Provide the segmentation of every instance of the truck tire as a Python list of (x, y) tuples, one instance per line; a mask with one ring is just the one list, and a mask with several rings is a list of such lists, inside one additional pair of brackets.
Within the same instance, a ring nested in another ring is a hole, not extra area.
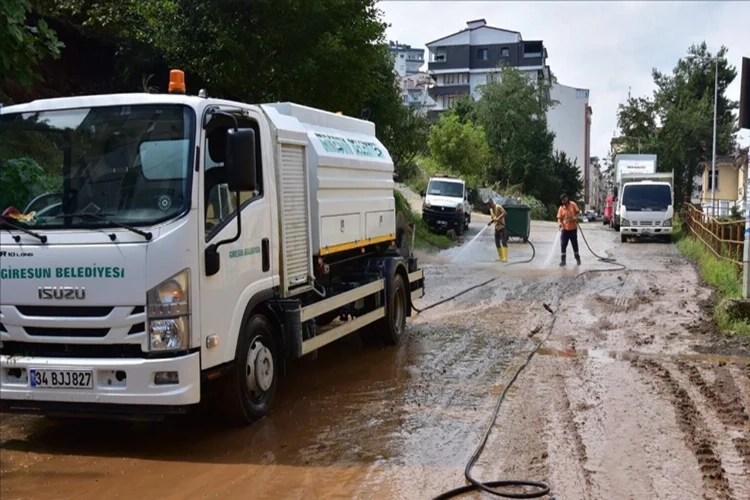
[(627, 241), (627, 237), (623, 234), (621, 234), (621, 243), (626, 243)]
[(375, 327), (382, 342), (387, 345), (394, 345), (398, 344), (402, 337), (406, 326), (406, 319), (408, 303), (406, 292), (406, 285), (401, 275), (396, 273), (393, 278), (391, 289), (392, 293), (387, 299), (384, 317), (375, 323)]
[(237, 345), (234, 365), (230, 373), (222, 380), (221, 399), (225, 417), (232, 425), (248, 425), (262, 418), (269, 412), (278, 382), (279, 366), (278, 348), (275, 341), (273, 327), (267, 318), (259, 314), (254, 314), (248, 320), (240, 333)]

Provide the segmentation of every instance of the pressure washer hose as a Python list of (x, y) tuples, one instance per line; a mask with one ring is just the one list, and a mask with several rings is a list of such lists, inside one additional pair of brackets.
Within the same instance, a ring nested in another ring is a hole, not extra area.
[[(560, 292), (556, 298), (558, 303), (556, 310), (544, 302), (543, 306), (552, 316), (552, 320), (544, 337), (538, 342), (512, 376), (511, 380), (507, 383), (498, 400), (489, 423), (479, 444), (467, 463), (464, 472), (464, 476), (469, 484), (443, 493), (435, 497), (434, 500), (447, 500), (474, 491), (482, 491), (498, 497), (524, 499), (539, 498), (550, 493), (550, 486), (543, 482), (524, 480), (500, 480), (483, 482), (477, 480), (472, 476), (471, 471), (483, 452), (492, 430), (496, 423), (500, 409), (510, 389), (522, 372), (529, 364), (539, 349), (549, 338), (553, 331), (558, 316), (560, 299), (571, 285), (580, 277), (590, 273), (613, 272), (628, 269), (625, 265), (619, 263), (613, 258), (599, 256), (591, 248), (582, 230), (578, 228), (589, 252), (599, 260), (618, 267), (608, 269), (588, 270), (576, 275)], [(452, 300), (472, 290), (485, 286), (499, 278), (495, 277), (468, 288), (452, 296), (421, 309), (411, 306), (418, 313), (425, 311)], [(532, 488), (532, 491), (517, 492), (498, 490), (493, 488)], [(523, 262), (531, 262), (535, 256), (535, 249), (531, 242), (527, 241), (531, 246), (533, 251), (531, 259)], [(522, 236), (514, 231), (509, 230), (518, 236)]]

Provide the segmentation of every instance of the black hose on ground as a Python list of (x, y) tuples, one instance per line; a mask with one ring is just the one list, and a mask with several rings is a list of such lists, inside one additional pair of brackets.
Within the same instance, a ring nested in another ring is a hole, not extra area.
[[(464, 476), (469, 484), (443, 493), (435, 497), (434, 500), (447, 500), (474, 491), (482, 491), (498, 497), (522, 499), (540, 498), (550, 493), (550, 486), (543, 482), (524, 480), (502, 480), (482, 482), (477, 480), (472, 476), (471, 471), (483, 452), (492, 430), (496, 424), (500, 409), (510, 389), (522, 372), (529, 364), (542, 345), (548, 340), (553, 331), (559, 309), (555, 310), (545, 302), (543, 306), (552, 316), (552, 320), (545, 335), (527, 355), (523, 364), (517, 369), (499, 397), (488, 426), (479, 444), (467, 463), (464, 472)], [(614, 258), (603, 257), (593, 252), (581, 229), (581, 234), (590, 253), (600, 261), (617, 266), (613, 269), (588, 270), (575, 276), (560, 292), (557, 299), (559, 305), (560, 298), (576, 279), (589, 273), (612, 272), (628, 269), (625, 265), (617, 262)], [(486, 285), (499, 278), (496, 277), (468, 288), (454, 295), (422, 309), (418, 309), (412, 306), (418, 313), (432, 308), (454, 299), (472, 290)], [(523, 488), (528, 490), (519, 492), (497, 490), (493, 488)], [(532, 247), (533, 253), (531, 259), (525, 262), (531, 262), (535, 256), (535, 250), (531, 242), (527, 241)], [(522, 236), (514, 231), (509, 230), (518, 236)]]

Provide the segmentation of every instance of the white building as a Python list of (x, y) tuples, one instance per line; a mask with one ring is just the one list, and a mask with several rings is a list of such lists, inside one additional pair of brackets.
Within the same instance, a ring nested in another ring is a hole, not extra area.
[(584, 187), (584, 200), (589, 204), (591, 187), (589, 163), (590, 153), (590, 133), (592, 109), (589, 105), (589, 90), (567, 86), (554, 82), (551, 87), (550, 98), (558, 103), (547, 112), (548, 128), (555, 133), (554, 149), (565, 153), (569, 159), (577, 164)]
[(402, 78), (406, 76), (418, 73), (421, 67), (424, 63), (424, 49), (411, 48), (413, 46), (390, 41), (388, 47), (389, 53), (392, 55), (394, 63), (394, 71)]
[(542, 41), (524, 41), (519, 32), (488, 26), (484, 19), (467, 22), (467, 27), (462, 30), (426, 44), (430, 55), (427, 72), (435, 78), (435, 85), (429, 93), (436, 101), (435, 111), (443, 111), (450, 108), (457, 100), (466, 95), (471, 95), (475, 99), (479, 98), (479, 87), (499, 75), (503, 66), (510, 66), (526, 72), (536, 80), (540, 75), (549, 80), (550, 74), (546, 62), (548, 55)]

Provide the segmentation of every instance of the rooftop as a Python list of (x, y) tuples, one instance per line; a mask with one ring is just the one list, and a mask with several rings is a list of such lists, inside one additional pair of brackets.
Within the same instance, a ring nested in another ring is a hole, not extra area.
[(477, 29), (484, 28), (510, 33), (521, 35), (521, 33), (517, 31), (493, 27), (487, 25), (485, 19), (481, 19), (477, 20), (469, 21), (468, 20), (466, 28), (442, 37), (436, 40), (430, 42), (425, 45), (428, 47), (440, 41), (461, 33), (472, 31)]

